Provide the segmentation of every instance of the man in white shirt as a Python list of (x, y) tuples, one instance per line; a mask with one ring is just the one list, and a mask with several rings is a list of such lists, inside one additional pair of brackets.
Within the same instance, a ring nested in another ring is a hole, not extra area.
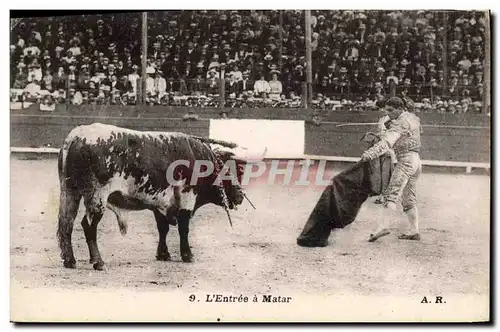
[(41, 53), (40, 49), (36, 46), (35, 47), (32, 43), (28, 43), (28, 47), (27, 47), (23, 50), (23, 54), (26, 56), (29, 56), (27, 55), (31, 54), (31, 56), (36, 56), (38, 57)]
[[(216, 68), (220, 67), (219, 56), (216, 54), (214, 54), (209, 64), (208, 69)], [(207, 77), (208, 79), (208, 76)]]
[(146, 93), (149, 95), (155, 96), (156, 94), (155, 87), (155, 83), (154, 78), (150, 75), (152, 74), (147, 73), (146, 84)]
[(167, 83), (163, 75), (162, 71), (158, 70), (156, 73), (154, 81), (155, 83), (155, 89), (158, 95), (158, 100), (161, 100), (166, 94), (166, 89)]
[(138, 83), (139, 85), (140, 80), (140, 76), (138, 73), (138, 67), (137, 65), (133, 65), (132, 67), (133, 71), (132, 73), (128, 75), (128, 79), (130, 82), (132, 86), (133, 90), (133, 94), (134, 96), (137, 95)]
[(41, 87), (38, 80), (34, 80), (31, 82), (25, 87), (24, 92), (28, 94), (27, 95), (28, 101), (32, 101), (37, 99), (40, 97), (41, 91)]
[(464, 71), (469, 71), (472, 65), (472, 62), (468, 59), (466, 55), (463, 55), (462, 60), (459, 61), (458, 64)]
[(154, 66), (154, 64), (152, 64), (151, 60), (148, 59), (147, 61), (146, 74), (152, 75), (154, 74), (156, 70)]
[(78, 44), (78, 39), (76, 38), (71, 41), (71, 48), (70, 46), (69, 51), (71, 51), (72, 55), (76, 57), (79, 57), (82, 53), (81, 54), (81, 49)]
[(31, 82), (35, 80), (37, 81), (41, 81), (43, 76), (42, 74), (41, 67), (37, 64), (33, 65), (31, 65), (29, 66), (28, 77), (28, 82)]
[(234, 65), (233, 67), (233, 71), (230, 72), (231, 75), (233, 75), (235, 80), (238, 81), (242, 80), (243, 78), (242, 73), (239, 69), (238, 65)]
[(264, 93), (267, 95), (271, 90), (271, 88), (268, 82), (264, 79), (264, 75), (262, 74), (260, 74), (260, 79), (255, 82), (254, 85), (254, 90), (255, 94), (259, 97)]

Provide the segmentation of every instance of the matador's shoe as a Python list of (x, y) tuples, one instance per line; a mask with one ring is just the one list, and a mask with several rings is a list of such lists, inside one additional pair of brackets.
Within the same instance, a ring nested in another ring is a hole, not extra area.
[(410, 235), (404, 234), (400, 234), (402, 235), (398, 236), (398, 239), (403, 240), (415, 240), (419, 241), (420, 240), (420, 236), (419, 233), (415, 233), (417, 234)]
[(370, 234), (369, 240), (367, 241), (371, 242), (375, 242), (378, 239), (384, 236), (386, 236), (390, 234), (390, 231), (388, 229), (384, 228), (375, 234)]

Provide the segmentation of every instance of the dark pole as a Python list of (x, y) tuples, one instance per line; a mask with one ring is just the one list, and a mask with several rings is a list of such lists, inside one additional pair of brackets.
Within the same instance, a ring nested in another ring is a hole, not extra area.
[(443, 43), (443, 62), (444, 62), (443, 66), (444, 78), (443, 87), (443, 91), (447, 91), (446, 90), (448, 86), (448, 35), (447, 37), (448, 29), (448, 13), (445, 11), (443, 14), (443, 24), (444, 28)]
[(279, 57), (279, 69), (280, 73), (282, 71), (283, 59), (282, 60), (283, 52), (283, 10), (280, 10), (279, 13)]
[(219, 96), (219, 108), (224, 108), (225, 106), (225, 67), (224, 67), (220, 69), (219, 86), (219, 90), (218, 88)]
[(310, 10), (305, 10), (305, 31), (306, 37), (305, 35), (306, 45), (306, 74), (307, 92), (307, 96), (308, 106), (312, 105), (312, 60), (311, 37), (311, 14)]
[(145, 104), (146, 94), (146, 82), (147, 74), (146, 76), (147, 62), (148, 39), (147, 32), (148, 34), (147, 12), (143, 12), (142, 15), (142, 51), (141, 66), (142, 70), (141, 81), (141, 94), (140, 98), (141, 104)]

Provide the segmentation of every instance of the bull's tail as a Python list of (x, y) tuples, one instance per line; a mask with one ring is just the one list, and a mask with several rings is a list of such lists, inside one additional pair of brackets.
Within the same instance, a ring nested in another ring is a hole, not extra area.
[(70, 134), (63, 142), (63, 144), (60, 150), (58, 158), (58, 165), (59, 177), (62, 185), (63, 181), (64, 183), (67, 182), (62, 180), (66, 179), (66, 165), (68, 152), (72, 143), (72, 139)]
[(121, 214), (122, 210), (118, 207), (112, 204), (108, 201), (107, 206), (107, 208), (111, 210), (115, 214), (121, 235), (124, 236), (127, 234), (128, 227), (128, 223), (126, 218)]

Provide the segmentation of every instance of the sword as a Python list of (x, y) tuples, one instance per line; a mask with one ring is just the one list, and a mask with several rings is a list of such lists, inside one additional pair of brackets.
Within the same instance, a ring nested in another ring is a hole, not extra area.
[(229, 221), (231, 227), (233, 227), (233, 226), (230, 214), (228, 209), (226, 208), (225, 210), (227, 214)]
[(347, 123), (339, 124), (335, 127), (352, 126), (366, 126), (377, 125), (378, 123), (379, 122), (375, 122), (373, 123)]
[(243, 195), (254, 209), (256, 209), (252, 202), (251, 202), (245, 193), (243, 193)]

